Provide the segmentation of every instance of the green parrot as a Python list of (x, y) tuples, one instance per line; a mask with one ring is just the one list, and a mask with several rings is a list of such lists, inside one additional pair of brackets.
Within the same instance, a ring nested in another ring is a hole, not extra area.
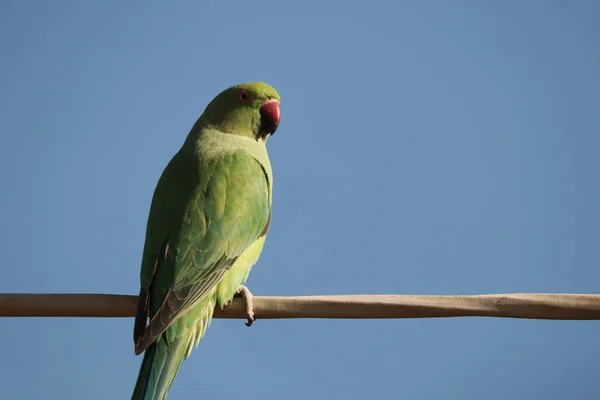
[(132, 399), (137, 400), (154, 400), (165, 399), (183, 359), (187, 359), (209, 326), (216, 306), (222, 309), (238, 294), (246, 300), (248, 327), (253, 322), (252, 295), (243, 285), (263, 248), (271, 217), (273, 175), (265, 143), (276, 130), (280, 121), (280, 96), (274, 88), (261, 81), (237, 85), (225, 90), (212, 100), (191, 130), (182, 146), (165, 168), (154, 192), (148, 219), (141, 268), (141, 286), (134, 328), (135, 354), (145, 352)]

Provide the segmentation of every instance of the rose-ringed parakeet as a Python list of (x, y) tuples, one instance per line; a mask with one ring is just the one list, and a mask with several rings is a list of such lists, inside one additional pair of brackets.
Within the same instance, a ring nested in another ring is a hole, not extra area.
[(242, 286), (260, 255), (270, 223), (273, 176), (266, 148), (266, 139), (276, 131), (280, 120), (280, 97), (275, 89), (261, 81), (232, 86), (212, 100), (190, 131), (183, 145), (164, 170), (155, 189), (148, 218), (141, 270), (141, 287), (134, 329), (135, 354), (145, 352), (132, 399), (147, 400), (165, 399), (183, 359), (188, 357), (209, 326), (215, 306), (224, 307), (240, 292), (246, 299), (249, 326), (252, 322), (251, 294)]

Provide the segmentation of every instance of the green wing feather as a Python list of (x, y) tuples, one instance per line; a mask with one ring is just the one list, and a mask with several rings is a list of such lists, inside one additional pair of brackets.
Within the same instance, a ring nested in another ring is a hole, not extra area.
[[(142, 271), (142, 287), (149, 295), (148, 310), (137, 317), (145, 320), (146, 314), (152, 318), (144, 332), (136, 337), (136, 350), (138, 354), (149, 346), (171, 323), (193, 307), (215, 286), (243, 251), (259, 237), (267, 224), (269, 216), (268, 183), (260, 163), (242, 151), (238, 151), (207, 162), (190, 174), (190, 163), (177, 158), (185, 158), (184, 152), (176, 155), (163, 174), (156, 189), (148, 223), (148, 241), (144, 253)], [(173, 209), (183, 205), (178, 196), (188, 197), (183, 212)], [(171, 205), (171, 210), (154, 210), (155, 203), (159, 209)], [(184, 172), (181, 163), (189, 170)], [(193, 184), (194, 172), (197, 184)], [(191, 163), (198, 166), (198, 161)], [(185, 183), (193, 186), (192, 190)]]
[[(237, 151), (205, 161), (195, 153), (182, 148), (165, 169), (156, 188), (151, 207), (142, 262), (140, 301), (134, 331), (137, 355), (146, 349), (133, 399), (162, 399), (170, 388), (181, 361), (203, 334), (212, 315), (216, 300), (217, 285), (242, 253), (263, 234), (269, 220), (270, 208), (268, 179), (260, 163), (244, 151)], [(151, 321), (146, 325), (147, 317)]]

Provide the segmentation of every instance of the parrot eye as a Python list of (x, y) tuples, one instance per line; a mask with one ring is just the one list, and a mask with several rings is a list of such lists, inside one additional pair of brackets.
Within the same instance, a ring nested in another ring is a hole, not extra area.
[(250, 95), (245, 91), (243, 90), (239, 92), (238, 96), (240, 101), (245, 102), (249, 101), (250, 99)]

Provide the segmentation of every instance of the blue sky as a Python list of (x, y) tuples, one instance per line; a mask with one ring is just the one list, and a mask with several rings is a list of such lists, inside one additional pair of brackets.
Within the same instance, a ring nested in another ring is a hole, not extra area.
[[(599, 293), (600, 110), (600, 6), (595, 1), (411, 1), (352, 2), (210, 1), (49, 2), (12, 0), (0, 3), (0, 251), (2, 258), (0, 292), (137, 293), (141, 252), (150, 199), (159, 175), (209, 101), (222, 90), (238, 82), (262, 80), (274, 85), (282, 95), (282, 124), (268, 145), (275, 176), (273, 219), (267, 245), (247, 284), (258, 295), (295, 295), (381, 293), (432, 294), (471, 294), (521, 292)], [(260, 320), (248, 330), (241, 320), (215, 320), (204, 340), (181, 369), (168, 399), (334, 399), (599, 399), (599, 323), (472, 318), (419, 320)], [(128, 399), (142, 358), (133, 356), (132, 319), (0, 319), (0, 397), (7, 399)]]

